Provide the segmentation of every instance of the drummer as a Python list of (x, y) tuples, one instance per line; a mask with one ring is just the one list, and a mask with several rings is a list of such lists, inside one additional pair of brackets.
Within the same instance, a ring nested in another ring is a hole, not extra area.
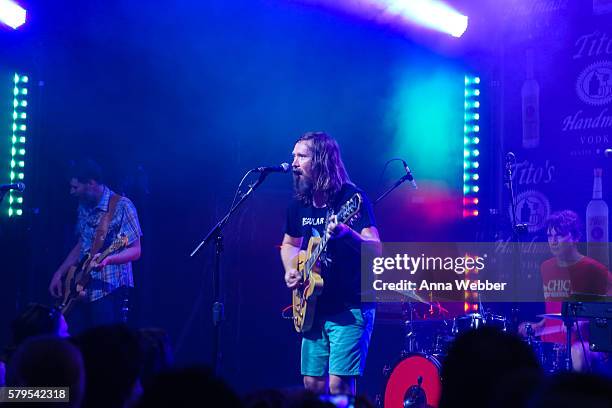
[[(540, 268), (544, 291), (545, 309), (547, 314), (561, 313), (562, 301), (568, 300), (571, 295), (576, 294), (604, 295), (608, 294), (612, 279), (608, 268), (594, 259), (581, 254), (578, 250), (577, 245), (581, 236), (581, 229), (578, 215), (574, 211), (565, 210), (551, 214), (547, 221), (547, 233), (549, 247), (553, 257), (543, 262)], [(532, 335), (541, 336), (542, 341), (556, 343), (565, 345), (566, 341), (565, 326), (561, 320), (545, 318), (537, 322), (524, 322), (519, 325), (519, 332), (524, 336), (528, 335), (529, 325), (533, 330)], [(586, 364), (582, 345), (578, 335), (573, 332), (571, 349), (573, 369), (577, 371), (586, 371), (590, 364)], [(589, 360), (593, 361), (594, 353), (588, 351), (588, 331), (584, 324), (580, 324), (581, 334), (585, 342), (584, 349), (588, 355)]]

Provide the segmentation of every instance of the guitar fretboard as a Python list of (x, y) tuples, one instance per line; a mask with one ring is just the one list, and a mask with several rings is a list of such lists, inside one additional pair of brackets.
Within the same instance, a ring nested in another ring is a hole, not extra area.
[[(342, 206), (337, 216), (339, 223), (345, 223), (356, 214), (360, 207), (361, 197), (356, 193), (349, 201)], [(305, 267), (307, 277), (309, 277), (311, 271), (318, 260), (321, 254), (325, 249), (329, 239), (329, 237), (325, 231), (319, 245), (315, 248), (306, 262)]]

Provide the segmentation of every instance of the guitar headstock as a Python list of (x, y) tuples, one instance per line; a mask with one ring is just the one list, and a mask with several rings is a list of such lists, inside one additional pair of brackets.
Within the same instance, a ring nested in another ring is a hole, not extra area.
[(361, 207), (362, 202), (362, 198), (359, 193), (355, 193), (340, 209), (337, 216), (339, 221), (343, 223), (348, 223), (359, 211)]

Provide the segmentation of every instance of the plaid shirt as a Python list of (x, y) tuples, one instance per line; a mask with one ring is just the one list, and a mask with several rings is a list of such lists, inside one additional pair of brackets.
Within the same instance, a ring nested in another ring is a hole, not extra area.
[[(88, 287), (89, 300), (93, 301), (102, 298), (121, 286), (134, 287), (131, 262), (118, 265), (109, 265), (100, 270), (92, 270), (92, 279)], [(115, 212), (111, 220), (105, 242), (100, 251), (101, 252), (113, 243), (119, 234), (124, 233), (127, 237), (129, 246), (143, 235), (142, 234), (135, 207), (127, 197), (121, 197), (117, 204)], [(90, 207), (80, 204), (77, 211), (78, 213), (76, 231), (81, 240), (81, 258), (90, 251), (97, 227), (103, 215), (109, 211), (109, 202), (112, 192), (106, 185), (99, 203), (94, 207)]]

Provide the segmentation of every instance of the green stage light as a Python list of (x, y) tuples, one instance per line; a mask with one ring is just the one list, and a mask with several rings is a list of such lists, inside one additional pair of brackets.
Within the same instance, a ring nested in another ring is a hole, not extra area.
[[(9, 136), (11, 156), (8, 161), (9, 167), (9, 177), (12, 183), (16, 180), (22, 181), (26, 179), (25, 167), (26, 143), (26, 133), (28, 129), (27, 121), (28, 117), (27, 111), (29, 90), (26, 85), (29, 81), (28, 76), (14, 73), (12, 79), (13, 84), (11, 85), (13, 93), (12, 99), (13, 103), (12, 116), (12, 132)], [(8, 195), (8, 206), (7, 213), (9, 217), (21, 216), (23, 213), (23, 194), (18, 191), (10, 191)], [(18, 160), (16, 156), (20, 156)]]

